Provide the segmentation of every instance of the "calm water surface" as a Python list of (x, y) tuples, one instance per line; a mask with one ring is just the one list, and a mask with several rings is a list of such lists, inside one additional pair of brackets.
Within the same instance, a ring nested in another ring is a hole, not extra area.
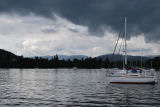
[[(0, 107), (131, 107), (160, 107), (160, 84), (152, 85), (128, 85), (112, 84), (108, 84), (105, 75), (105, 70), (103, 69), (90, 70), (84, 69), (79, 69), (75, 70), (71, 69), (0, 69)], [(157, 74), (159, 78), (160, 74)]]

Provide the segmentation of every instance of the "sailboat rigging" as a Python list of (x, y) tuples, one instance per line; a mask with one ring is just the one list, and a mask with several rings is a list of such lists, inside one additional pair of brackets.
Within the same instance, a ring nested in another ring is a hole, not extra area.
[[(127, 63), (127, 19), (128, 18), (124, 17), (124, 49), (123, 53), (124, 51), (124, 55), (123, 70), (119, 73), (115, 72), (110, 74), (109, 72), (106, 72), (110, 75), (107, 75), (107, 78), (110, 83), (127, 83), (131, 84), (129, 83), (140, 84), (153, 84), (157, 82), (156, 76), (154, 75), (146, 75), (146, 73), (144, 73), (145, 75), (142, 74), (142, 70), (141, 69), (139, 70), (140, 72), (134, 68), (133, 67), (129, 67)], [(121, 30), (120, 32), (115, 46), (112, 56), (112, 60), (113, 59), (115, 51), (116, 51), (116, 48), (121, 34)], [(108, 69), (110, 65), (109, 63), (108, 67)], [(144, 70), (143, 72), (145, 72)]]

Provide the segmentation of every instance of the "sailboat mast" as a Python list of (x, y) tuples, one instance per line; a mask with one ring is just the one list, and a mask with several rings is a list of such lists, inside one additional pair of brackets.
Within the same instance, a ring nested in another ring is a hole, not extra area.
[(125, 30), (124, 28), (125, 32), (124, 30), (125, 36), (125, 65), (127, 65), (127, 44), (126, 40), (127, 32), (127, 20), (126, 16), (124, 17), (125, 21)]

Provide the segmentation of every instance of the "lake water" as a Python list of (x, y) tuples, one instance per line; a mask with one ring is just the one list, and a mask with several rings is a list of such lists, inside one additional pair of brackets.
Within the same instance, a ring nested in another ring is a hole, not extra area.
[[(79, 69), (75, 70), (71, 69), (0, 69), (0, 107), (120, 107), (126, 107), (130, 106), (137, 107), (160, 107), (160, 84), (152, 85), (134, 85), (112, 84), (108, 84), (105, 75), (105, 69), (95, 69), (97, 70), (89, 69), (91, 70), (85, 69)], [(157, 75), (159, 80), (159, 72)]]

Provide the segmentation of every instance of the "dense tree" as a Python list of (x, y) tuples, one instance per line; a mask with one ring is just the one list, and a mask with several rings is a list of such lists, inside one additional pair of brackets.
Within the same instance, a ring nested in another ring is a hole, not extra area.
[[(100, 58), (95, 58), (89, 57), (85, 59), (82, 58), (81, 60), (77, 59), (69, 60), (71, 59), (66, 60), (62, 59), (63, 60), (59, 60), (58, 55), (56, 55), (51, 59), (46, 59), (39, 57), (30, 58), (26, 58), (22, 56), (17, 56), (11, 53), (0, 49), (0, 68), (74, 68), (72, 67), (83, 68), (91, 69), (100, 68), (108, 68), (108, 64), (110, 68), (122, 68), (123, 66), (123, 62), (121, 61), (114, 61), (110, 62), (107, 57), (105, 60), (103, 60)], [(156, 57), (153, 59), (147, 60), (146, 62), (142, 62), (142, 67), (149, 68), (151, 68), (151, 64), (152, 64), (152, 68), (159, 69), (160, 69), (160, 57)], [(128, 65), (131, 66), (137, 67), (141, 67), (141, 62), (139, 61), (128, 61)]]

